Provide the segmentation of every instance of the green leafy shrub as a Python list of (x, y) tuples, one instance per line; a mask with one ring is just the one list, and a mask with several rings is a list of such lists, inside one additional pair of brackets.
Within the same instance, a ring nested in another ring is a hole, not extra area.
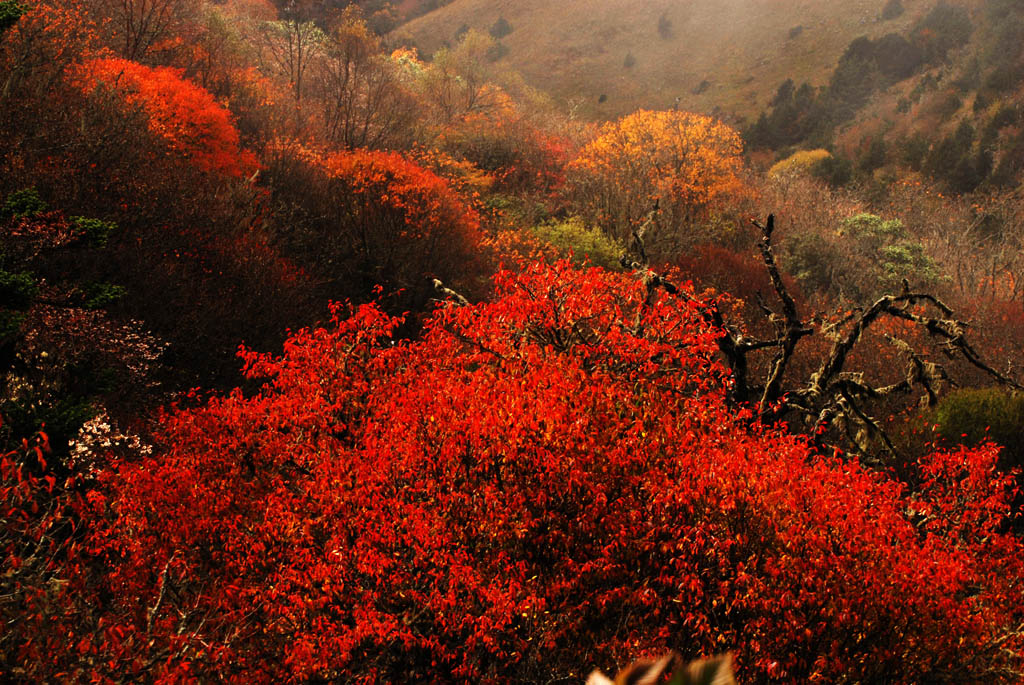
[(936, 262), (925, 254), (923, 246), (909, 235), (900, 219), (886, 220), (874, 214), (862, 213), (846, 219), (842, 224), (840, 234), (853, 241), (852, 247), (857, 257), (864, 260), (861, 269), (875, 280), (875, 287), (864, 288), (864, 294), (873, 296), (886, 292), (893, 292), (899, 289), (902, 279), (906, 278), (917, 288), (932, 286), (943, 277)]
[(787, 239), (785, 257), (783, 263), (785, 268), (800, 284), (805, 291), (827, 292), (834, 287), (836, 271), (840, 268), (837, 262), (835, 248), (830, 241), (814, 233), (800, 233)]
[(992, 171), (993, 160), (990, 151), (983, 145), (975, 146), (976, 131), (973, 125), (965, 119), (953, 133), (942, 140), (932, 150), (925, 165), (925, 171), (935, 178), (943, 180), (951, 191), (957, 193), (967, 193), (976, 189)]
[(16, 309), (26, 309), (36, 295), (38, 291), (34, 278), (30, 274), (23, 272), (13, 273), (0, 269), (0, 301), (8, 307)]
[(838, 122), (846, 121), (852, 118), (860, 108), (864, 106), (878, 87), (884, 83), (880, 76), (880, 67), (876, 53), (875, 42), (863, 35), (851, 42), (837, 64), (829, 81), (826, 102), (832, 120)]
[(880, 72), (891, 80), (896, 81), (910, 77), (922, 66), (925, 60), (925, 55), (921, 48), (895, 33), (891, 33), (877, 39), (873, 44), (873, 57), (875, 65)]
[(920, 171), (928, 155), (931, 145), (929, 139), (918, 131), (911, 136), (901, 141), (898, 152), (900, 161), (907, 166), (915, 171)]
[(508, 54), (508, 48), (502, 42), (495, 42), (494, 44), (487, 48), (485, 55), (487, 60), (492, 63), (498, 61)]
[(0, 34), (13, 26), (27, 10), (25, 7), (12, 0), (6, 0), (0, 3)]
[(881, 249), (885, 245), (893, 241), (904, 238), (906, 234), (905, 228), (899, 219), (885, 220), (876, 215), (868, 213), (860, 213), (843, 221), (840, 231), (840, 235), (848, 236), (865, 249), (873, 251)]
[(608, 268), (614, 268), (624, 251), (617, 242), (598, 229), (587, 227), (582, 218), (573, 216), (563, 221), (546, 223), (533, 227), (532, 232), (541, 240), (549, 243), (563, 253), (572, 253), (574, 260), (578, 262), (589, 259), (591, 263)]
[(879, 136), (874, 138), (859, 160), (859, 166), (862, 171), (866, 173), (870, 173), (880, 168), (886, 164), (888, 157), (888, 148), (883, 137)]
[(961, 389), (943, 398), (935, 410), (934, 419), (938, 436), (948, 444), (974, 446), (986, 441), (995, 442), (1004, 448), (1001, 461), (1007, 467), (1024, 467), (1024, 442), (1020, 439), (1024, 431), (1024, 394), (1011, 392), (998, 388)]
[(0, 212), (0, 217), (11, 217), (16, 218), (31, 217), (43, 212), (48, 208), (35, 188), (24, 188), (8, 195)]
[(66, 450), (68, 441), (74, 438), (85, 423), (96, 415), (96, 408), (91, 402), (83, 398), (70, 395), (59, 398), (52, 402), (40, 402), (37, 397), (30, 401), (10, 401), (0, 404), (0, 412), (9, 424), (14, 435), (30, 435), (41, 426), (44, 426), (55, 452), (60, 453)]
[(70, 219), (77, 235), (84, 239), (90, 246), (97, 247), (105, 247), (110, 237), (117, 229), (117, 225), (113, 222), (77, 216)]
[(779, 87), (769, 103), (769, 111), (762, 113), (756, 122), (744, 131), (744, 137), (749, 147), (758, 147), (778, 150), (792, 145), (821, 146), (831, 138), (832, 120), (832, 105), (825, 88), (820, 90), (805, 82), (798, 88), (792, 79), (787, 79)]
[(86, 309), (100, 309), (106, 307), (120, 299), (126, 295), (127, 291), (124, 287), (107, 283), (89, 283), (84, 288), (84, 293), (83, 304)]
[(6, 344), (7, 342), (16, 337), (26, 317), (24, 313), (12, 311), (0, 311), (0, 345)]
[(783, 265), (807, 292), (815, 291), (835, 295), (859, 303), (871, 301), (883, 294), (900, 292), (905, 277), (915, 289), (925, 289), (935, 286), (944, 276), (935, 261), (925, 253), (923, 245), (907, 232), (899, 219), (886, 220), (874, 214), (862, 213), (844, 220), (835, 234), (825, 235), (811, 233), (793, 236), (784, 242)]
[(884, 247), (879, 251), (880, 284), (883, 290), (894, 292), (899, 288), (903, 278), (908, 278), (916, 289), (933, 284), (942, 279), (942, 273), (935, 261), (925, 254), (922, 244), (911, 240), (904, 240)]
[(831, 155), (818, 161), (809, 168), (811, 176), (833, 187), (841, 187), (847, 185), (853, 179), (853, 165), (848, 159)]

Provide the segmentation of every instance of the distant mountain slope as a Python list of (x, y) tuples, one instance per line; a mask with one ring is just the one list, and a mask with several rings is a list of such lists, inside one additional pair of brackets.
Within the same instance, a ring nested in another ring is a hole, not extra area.
[(500, 40), (507, 50), (503, 60), (533, 84), (567, 105), (575, 99), (581, 116), (599, 119), (616, 117), (640, 108), (670, 108), (678, 96), (681, 109), (706, 112), (719, 111), (726, 119), (751, 119), (763, 110), (783, 79), (791, 78), (797, 82), (824, 83), (849, 43), (858, 36), (877, 37), (890, 32), (903, 32), (934, 5), (937, 0), (902, 0), (904, 14), (889, 20), (880, 19), (887, 0), (592, 0), (456, 0), (398, 28), (391, 37), (396, 41), (409, 40), (426, 56), (455, 39), (456, 34), (466, 26), (487, 32), (500, 17), (509, 23), (513, 31)]

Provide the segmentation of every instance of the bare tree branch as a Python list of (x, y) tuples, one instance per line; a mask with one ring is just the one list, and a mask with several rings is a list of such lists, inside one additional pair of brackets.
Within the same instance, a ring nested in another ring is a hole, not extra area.
[(170, 584), (169, 572), (171, 563), (175, 560), (176, 553), (166, 563), (160, 575), (160, 587), (157, 599), (154, 605), (147, 612), (147, 624), (146, 629), (147, 635), (152, 633), (153, 624), (165, 600), (166, 594)]
[[(887, 335), (887, 339), (906, 356), (908, 363), (904, 379), (881, 387), (865, 381), (862, 374), (847, 372), (848, 359), (871, 327), (884, 318), (908, 321), (942, 343), (948, 357), (960, 357), (1001, 384), (1022, 391), (1023, 385), (987, 364), (966, 338), (967, 323), (957, 320), (952, 309), (934, 295), (913, 291), (905, 278), (900, 294), (882, 296), (865, 309), (856, 309), (831, 322), (815, 314), (805, 321), (781, 274), (773, 250), (774, 215), (769, 215), (765, 223), (750, 221), (762, 233), (758, 247), (781, 310), (781, 317), (759, 297), (759, 307), (774, 329), (774, 338), (756, 339), (745, 337), (742, 328), (727, 321), (716, 301), (703, 302), (702, 316), (706, 323), (724, 332), (718, 341), (719, 350), (733, 375), (730, 399), (738, 404), (757, 404), (756, 418), (765, 423), (774, 423), (794, 414), (810, 432), (812, 440), (821, 447), (831, 426), (847, 434), (851, 447), (866, 455), (871, 438), (877, 439), (887, 452), (896, 455), (897, 449), (885, 430), (867, 411), (863, 403), (910, 392), (918, 385), (924, 390), (922, 401), (933, 407), (945, 385), (954, 385), (943, 367), (924, 358), (906, 342)], [(658, 288), (692, 302), (697, 298), (672, 284), (649, 267), (645, 246), (646, 232), (656, 223), (657, 203), (633, 235), (632, 256), (625, 254), (619, 262), (642, 278), (648, 293), (645, 310)], [(832, 341), (832, 347), (809, 378), (786, 381), (786, 373), (801, 340), (817, 333)], [(751, 378), (750, 354), (774, 350), (761, 383)], [(640, 332), (641, 311), (635, 329)]]
[(441, 280), (435, 278), (433, 281), (433, 285), (434, 289), (445, 297), (453, 300), (461, 306), (468, 306), (470, 303), (466, 298), (457, 292), (445, 286)]

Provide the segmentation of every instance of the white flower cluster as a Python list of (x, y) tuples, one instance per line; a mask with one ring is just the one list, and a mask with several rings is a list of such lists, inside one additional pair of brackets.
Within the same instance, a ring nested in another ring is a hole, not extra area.
[(121, 456), (129, 454), (140, 455), (150, 455), (154, 447), (142, 439), (139, 435), (121, 430), (104, 410), (82, 425), (76, 438), (69, 442), (71, 458), (85, 473), (92, 473), (98, 470), (114, 455)]

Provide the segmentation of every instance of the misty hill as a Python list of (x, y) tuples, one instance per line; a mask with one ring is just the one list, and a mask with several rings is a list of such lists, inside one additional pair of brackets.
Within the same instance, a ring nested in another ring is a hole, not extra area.
[(565, 103), (575, 102), (582, 116), (601, 119), (620, 116), (639, 108), (670, 108), (678, 96), (681, 109), (721, 113), (726, 118), (752, 119), (765, 109), (780, 83), (789, 77), (798, 83), (825, 84), (846, 47), (858, 36), (876, 38), (891, 32), (905, 33), (935, 5), (935, 0), (902, 0), (903, 13), (883, 20), (887, 0), (792, 0), (724, 0), (593, 2), (574, 0), (552, 3), (541, 0), (456, 0), (400, 27), (391, 37), (412, 42), (425, 56), (454, 41), (468, 28), (497, 33), (505, 49), (502, 61), (522, 74), (531, 83)]

